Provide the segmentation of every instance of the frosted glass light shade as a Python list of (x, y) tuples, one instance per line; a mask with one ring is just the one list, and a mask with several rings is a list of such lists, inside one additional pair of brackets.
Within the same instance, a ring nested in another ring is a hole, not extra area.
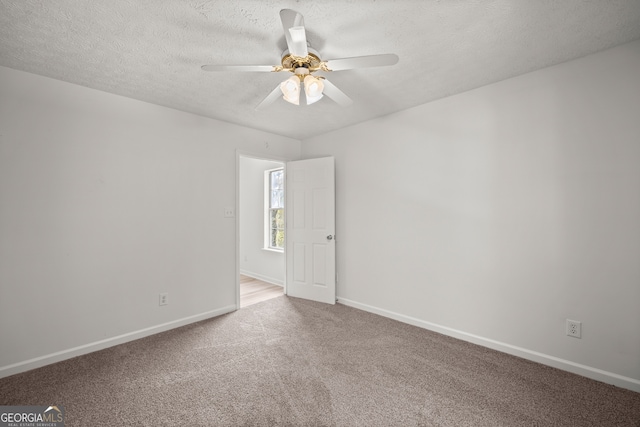
[(309, 97), (317, 97), (322, 95), (324, 87), (324, 85), (321, 79), (316, 78), (311, 75), (307, 75), (304, 79), (305, 94)]
[(300, 91), (300, 82), (299, 78), (295, 76), (292, 76), (280, 84), (280, 88), (283, 94), (283, 99), (295, 105), (299, 105)]
[(324, 84), (322, 80), (314, 77), (308, 74), (304, 79), (304, 85), (306, 97), (307, 105), (310, 105), (320, 100), (323, 96)]

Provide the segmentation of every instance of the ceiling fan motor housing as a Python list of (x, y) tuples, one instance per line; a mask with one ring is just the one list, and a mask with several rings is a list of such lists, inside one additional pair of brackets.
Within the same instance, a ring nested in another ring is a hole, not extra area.
[(322, 61), (319, 56), (318, 52), (311, 48), (308, 48), (308, 55), (305, 57), (301, 57), (295, 56), (289, 53), (289, 49), (283, 52), (281, 62), (283, 69), (287, 69), (299, 76), (304, 77), (304, 75), (312, 73), (318, 70), (322, 69)]

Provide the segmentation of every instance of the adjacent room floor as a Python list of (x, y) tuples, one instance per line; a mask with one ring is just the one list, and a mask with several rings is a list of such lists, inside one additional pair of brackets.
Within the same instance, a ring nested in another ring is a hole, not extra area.
[(241, 308), (245, 307), (264, 301), (280, 296), (284, 295), (283, 288), (281, 286), (269, 283), (241, 274), (240, 277), (240, 304)]

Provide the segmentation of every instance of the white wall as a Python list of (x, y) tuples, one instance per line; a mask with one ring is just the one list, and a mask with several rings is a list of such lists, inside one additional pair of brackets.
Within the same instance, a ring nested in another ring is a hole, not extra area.
[[(339, 301), (640, 391), (640, 41), (304, 141), (303, 158), (331, 155), (336, 157), (337, 195), (338, 294)], [(565, 336), (566, 318), (583, 321), (582, 340)]]
[(265, 182), (264, 175), (266, 170), (282, 167), (283, 163), (276, 162), (246, 157), (240, 157), (239, 183), (240, 189), (239, 205), (240, 243), (240, 273), (272, 283), (284, 286), (285, 266), (284, 252), (280, 252), (264, 249), (265, 219)]
[[(301, 142), (2, 67), (0, 69), (0, 377), (8, 374), (235, 309), (236, 300), (235, 219), (223, 218), (224, 206), (236, 207), (236, 149), (294, 159), (299, 158)], [(169, 305), (160, 308), (158, 304), (158, 293), (169, 292)]]

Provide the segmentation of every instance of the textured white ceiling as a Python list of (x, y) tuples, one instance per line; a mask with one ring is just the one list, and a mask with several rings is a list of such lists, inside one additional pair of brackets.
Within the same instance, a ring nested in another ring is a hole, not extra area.
[[(165, 0), (0, 0), (0, 65), (58, 79), (112, 93), (300, 139), (360, 122), (575, 58), (640, 38), (640, 0), (490, 0), (486, 1), (380, 0), (247, 1)], [(401, 59), (396, 66), (335, 72), (326, 76), (354, 100), (353, 105), (344, 109), (326, 98), (311, 106), (297, 108), (280, 99), (266, 111), (253, 110), (276, 85), (288, 76), (283, 73), (218, 73), (201, 71), (202, 64), (277, 65), (286, 46), (278, 13), (281, 8), (292, 8), (304, 14), (308, 40), (324, 60), (380, 53), (396, 53)]]

